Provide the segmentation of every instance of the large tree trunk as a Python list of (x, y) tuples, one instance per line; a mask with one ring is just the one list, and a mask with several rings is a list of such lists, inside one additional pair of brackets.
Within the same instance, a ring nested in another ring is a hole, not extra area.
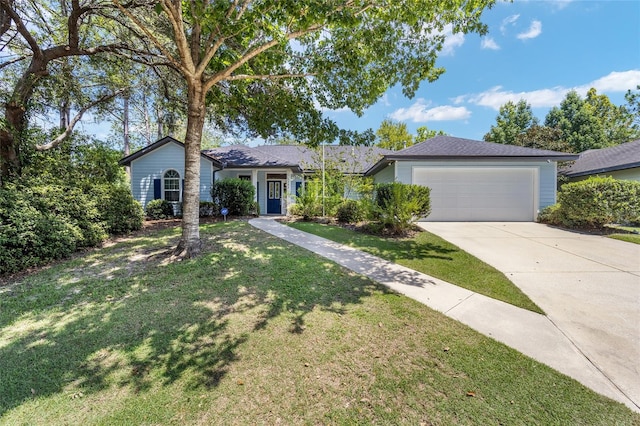
[(201, 139), (205, 120), (205, 95), (201, 81), (197, 80), (188, 83), (188, 109), (187, 130), (185, 140), (185, 177), (183, 199), (182, 237), (176, 249), (176, 254), (182, 257), (189, 258), (197, 256), (200, 252), (201, 246), (199, 231), (200, 172)]

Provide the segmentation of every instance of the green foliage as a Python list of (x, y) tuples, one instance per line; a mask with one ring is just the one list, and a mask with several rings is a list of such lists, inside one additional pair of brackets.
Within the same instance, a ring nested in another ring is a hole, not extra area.
[(296, 202), (289, 207), (289, 213), (296, 216), (302, 216), (305, 220), (309, 220), (313, 218), (322, 216), (322, 182), (316, 179), (310, 179), (305, 182), (296, 198)]
[(424, 186), (395, 182), (391, 183), (383, 183), (376, 185), (373, 203), (373, 217), (382, 224), (385, 228), (389, 229), (396, 234), (402, 234), (409, 230), (414, 222), (419, 219), (427, 216), (431, 213), (430, 202), (430, 189)]
[(75, 134), (68, 140), (54, 148), (46, 151), (30, 151), (25, 154), (23, 179), (36, 179), (42, 182), (57, 182), (64, 185), (88, 189), (95, 185), (106, 184), (115, 184), (124, 185), (126, 181), (124, 169), (117, 163), (123, 154), (101, 142), (79, 134)]
[(360, 221), (364, 219), (365, 213), (363, 207), (361, 203), (355, 200), (346, 200), (338, 206), (336, 216), (338, 221), (346, 223), (355, 223)]
[(166, 219), (174, 217), (174, 212), (172, 204), (166, 200), (162, 199), (156, 199), (147, 203), (145, 211), (147, 218), (153, 220)]
[(413, 136), (408, 132), (406, 123), (396, 122), (385, 118), (376, 132), (377, 140), (377, 144), (379, 147), (393, 150), (400, 150), (413, 145)]
[(523, 99), (516, 103), (509, 101), (500, 107), (498, 116), (496, 118), (496, 125), (491, 127), (490, 131), (484, 136), (484, 140), (490, 142), (515, 145), (517, 141), (518, 136), (524, 133), (533, 126), (538, 125), (538, 120), (534, 115), (530, 105)]
[(144, 211), (140, 203), (134, 199), (129, 189), (123, 186), (113, 185), (99, 185), (92, 189), (93, 194), (98, 203), (101, 220), (105, 223), (106, 230), (110, 234), (122, 234), (141, 229), (144, 218)]
[(212, 202), (200, 201), (199, 210), (199, 217), (208, 217), (215, 216), (219, 214), (219, 209), (218, 209), (216, 204)]
[(236, 178), (227, 178), (214, 182), (211, 192), (212, 198), (218, 209), (227, 208), (229, 212), (229, 215), (242, 216), (250, 214), (254, 207), (255, 191), (253, 184), (249, 181)]
[(591, 88), (584, 99), (574, 91), (569, 91), (559, 107), (555, 107), (550, 110), (545, 119), (545, 126), (559, 129), (562, 134), (561, 138), (571, 146), (573, 152), (581, 152), (591, 149), (604, 148), (622, 143), (628, 142), (638, 136), (638, 131), (632, 127), (634, 116), (623, 106), (614, 106), (606, 95), (597, 95), (596, 90)]
[(28, 186), (8, 185), (0, 190), (0, 274), (14, 272), (68, 256), (78, 248), (97, 245), (107, 237), (105, 230), (106, 226), (101, 220), (99, 211), (93, 198), (78, 189), (72, 189), (54, 185)]
[(541, 212), (538, 219), (542, 222), (569, 227), (587, 227), (600, 228), (607, 224), (615, 223), (622, 224), (635, 224), (640, 223), (640, 182), (632, 181), (617, 180), (610, 177), (592, 177), (586, 180), (570, 183), (563, 185), (558, 195), (558, 204), (547, 208)]
[(420, 143), (437, 136), (442, 135), (446, 135), (445, 131), (440, 130), (438, 131), (429, 129), (427, 126), (421, 126), (416, 129), (417, 133), (414, 139), (415, 144)]

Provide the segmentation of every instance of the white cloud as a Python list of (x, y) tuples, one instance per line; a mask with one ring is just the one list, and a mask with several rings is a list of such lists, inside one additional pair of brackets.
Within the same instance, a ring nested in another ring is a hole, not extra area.
[(472, 113), (465, 107), (441, 106), (429, 108), (430, 104), (421, 98), (412, 105), (407, 108), (401, 108), (390, 114), (390, 118), (400, 121), (411, 121), (417, 123), (433, 121), (447, 121), (468, 119)]
[(490, 37), (483, 37), (481, 41), (481, 48), (486, 49), (495, 50), (499, 50), (500, 46), (496, 43), (494, 39)]
[(541, 21), (535, 20), (533, 20), (528, 30), (517, 35), (517, 38), (522, 40), (531, 39), (538, 37), (542, 32), (542, 25)]
[(442, 33), (446, 37), (440, 54), (444, 56), (448, 56), (453, 55), (456, 48), (464, 45), (465, 37), (463, 33), (453, 33), (452, 31), (453, 27), (452, 24), (447, 24), (444, 29)]
[(516, 21), (519, 19), (520, 15), (516, 14), (517, 15), (511, 15), (503, 19), (500, 28), (500, 30), (503, 34), (507, 32), (508, 27), (511, 26), (515, 25)]
[(524, 92), (514, 92), (506, 90), (501, 86), (497, 86), (478, 94), (468, 95), (464, 95), (454, 98), (453, 102), (458, 105), (465, 102), (477, 105), (484, 106), (497, 110), (508, 101), (517, 102), (521, 99), (525, 100), (533, 107), (549, 107), (558, 106), (562, 101), (570, 90), (575, 90), (583, 97), (591, 87), (595, 88), (600, 94), (607, 92), (625, 92), (630, 89), (633, 89), (640, 84), (640, 69), (620, 72), (614, 72), (586, 84), (569, 88), (561, 86)]

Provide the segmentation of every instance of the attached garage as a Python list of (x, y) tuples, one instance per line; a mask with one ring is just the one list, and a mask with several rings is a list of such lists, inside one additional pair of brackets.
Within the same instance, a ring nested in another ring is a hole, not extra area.
[(365, 174), (374, 177), (374, 182), (399, 182), (430, 187), (432, 212), (425, 220), (430, 221), (535, 221), (539, 210), (556, 202), (557, 161), (575, 160), (578, 155), (444, 136), (437, 136), (429, 140), (385, 156)]
[(432, 212), (426, 220), (433, 221), (534, 221), (537, 210), (537, 169), (526, 167), (520, 168), (470, 167), (413, 167), (412, 183), (427, 186), (431, 189), (431, 200)]

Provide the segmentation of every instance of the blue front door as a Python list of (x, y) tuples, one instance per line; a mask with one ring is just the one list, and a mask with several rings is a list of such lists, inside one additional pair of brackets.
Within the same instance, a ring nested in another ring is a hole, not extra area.
[(267, 214), (281, 214), (281, 203), (282, 189), (282, 185), (281, 181), (267, 181)]

